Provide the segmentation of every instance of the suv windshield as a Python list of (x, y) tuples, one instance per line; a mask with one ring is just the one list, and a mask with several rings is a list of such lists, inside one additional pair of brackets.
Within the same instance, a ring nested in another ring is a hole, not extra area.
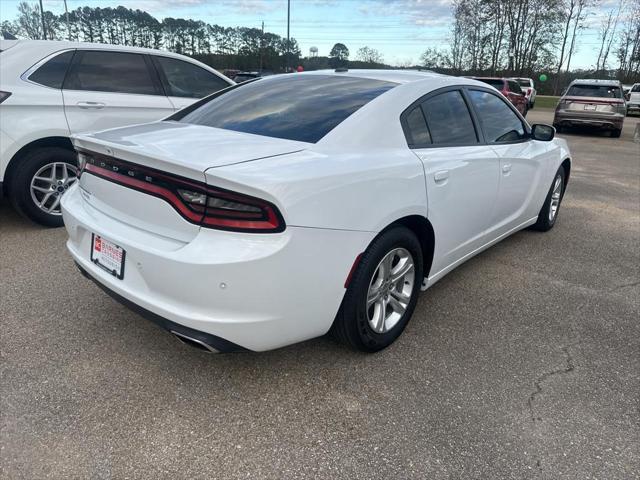
[(220, 128), (254, 134), (293, 140), (315, 143), (340, 123), (360, 108), (383, 93), (394, 87), (395, 83), (370, 79), (344, 76), (322, 75), (305, 75), (288, 74), (250, 83), (233, 89), (213, 98), (200, 107), (182, 117), (181, 122)]
[(622, 98), (621, 90), (618, 86), (596, 85), (581, 85), (572, 85), (569, 89), (566, 95), (568, 96), (587, 97), (614, 98)]
[(631, 88), (631, 92), (636, 93), (636, 92), (640, 92), (640, 84), (636, 84)]

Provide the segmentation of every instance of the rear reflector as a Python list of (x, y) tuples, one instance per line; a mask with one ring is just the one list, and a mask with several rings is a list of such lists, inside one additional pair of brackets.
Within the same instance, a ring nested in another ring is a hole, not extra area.
[(231, 231), (259, 233), (274, 233), (283, 231), (286, 227), (282, 216), (276, 206), (262, 199), (210, 186), (204, 183), (92, 152), (78, 151), (79, 174), (88, 173), (112, 182), (159, 198), (170, 204), (186, 221), (206, 227)]

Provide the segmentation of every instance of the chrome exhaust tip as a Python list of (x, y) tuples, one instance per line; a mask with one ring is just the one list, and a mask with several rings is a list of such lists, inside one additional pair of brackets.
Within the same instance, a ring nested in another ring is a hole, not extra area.
[(202, 341), (188, 336), (170, 329), (170, 333), (174, 335), (177, 340), (184, 344), (205, 352), (210, 353), (219, 353), (219, 351)]

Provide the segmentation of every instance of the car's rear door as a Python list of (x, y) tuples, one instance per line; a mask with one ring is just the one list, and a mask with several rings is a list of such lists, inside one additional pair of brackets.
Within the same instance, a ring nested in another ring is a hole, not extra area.
[(499, 174), (499, 160), (492, 148), (483, 145), (479, 126), (471, 116), (465, 94), (459, 87), (437, 90), (411, 106), (403, 114), (403, 124), (409, 146), (424, 164), (428, 205), (428, 217), (436, 233), (435, 251), (432, 273), (436, 275), (466, 257), (485, 244), (486, 232), (492, 219), (498, 192)]
[(183, 108), (206, 96), (225, 88), (229, 87), (232, 83), (220, 76), (195, 64), (175, 58), (157, 55), (152, 55), (151, 57), (158, 72), (166, 94), (176, 110)]
[(500, 158), (500, 182), (498, 200), (494, 211), (490, 235), (496, 237), (519, 227), (524, 223), (537, 215), (547, 191), (548, 169), (553, 153), (551, 149), (556, 145), (551, 142), (543, 142), (532, 140), (529, 135), (527, 126), (508, 103), (489, 89), (470, 87), (467, 90), (468, 96), (480, 122), (485, 140)]
[(110, 128), (159, 120), (174, 112), (173, 105), (164, 94), (160, 81), (147, 54), (104, 50), (78, 50), (63, 84), (63, 94), (65, 113), (69, 127), (72, 133), (101, 130)]

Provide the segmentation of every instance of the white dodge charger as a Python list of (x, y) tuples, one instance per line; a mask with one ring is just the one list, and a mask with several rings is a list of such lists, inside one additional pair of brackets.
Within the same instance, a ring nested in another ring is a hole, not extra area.
[(473, 80), (412, 71), (360, 70), (295, 74), (270, 77), (220, 91), (162, 121), (73, 137), (81, 172), (80, 179), (62, 199), (62, 212), (69, 235), (68, 247), (81, 271), (114, 297), (142, 313), (189, 344), (211, 351), (268, 350), (332, 332), (350, 346), (370, 353), (387, 347), (403, 332), (414, 310), (419, 294), (464, 261), (507, 236), (528, 226), (545, 232), (554, 226), (570, 173), (570, 154), (565, 141), (554, 138), (555, 129), (546, 125), (529, 125), (507, 100), (488, 85)]

